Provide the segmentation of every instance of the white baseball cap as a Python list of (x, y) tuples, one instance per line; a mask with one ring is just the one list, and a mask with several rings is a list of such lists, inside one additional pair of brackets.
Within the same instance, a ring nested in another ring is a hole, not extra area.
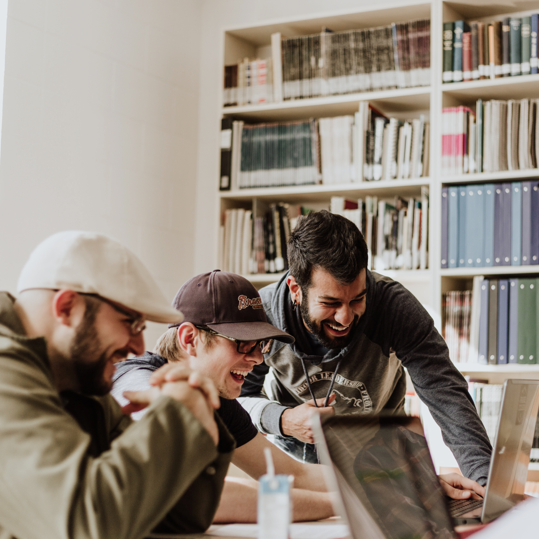
[(182, 322), (184, 317), (180, 312), (172, 308), (152, 276), (135, 254), (118, 242), (102, 234), (80, 231), (66, 231), (52, 235), (37, 246), (31, 254), (20, 275), (17, 288), (18, 293), (31, 289), (69, 289), (79, 293), (94, 294), (118, 303), (142, 314), (150, 321), (173, 324)]

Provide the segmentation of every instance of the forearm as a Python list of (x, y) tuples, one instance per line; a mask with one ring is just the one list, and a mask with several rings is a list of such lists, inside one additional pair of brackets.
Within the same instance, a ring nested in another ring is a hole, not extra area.
[(316, 464), (309, 464), (307, 463), (303, 464), (299, 463), (300, 469), (295, 473), (294, 486), (299, 489), (322, 492), (327, 492), (327, 487), (324, 475), (324, 465)]
[[(249, 523), (256, 523), (257, 517), (258, 483), (253, 480), (228, 477), (225, 482), (223, 494), (213, 523), (230, 523), (234, 522)], [(329, 493), (314, 492), (295, 488), (290, 492), (293, 506), (293, 517), (294, 521), (320, 520), (332, 516), (334, 513)]]

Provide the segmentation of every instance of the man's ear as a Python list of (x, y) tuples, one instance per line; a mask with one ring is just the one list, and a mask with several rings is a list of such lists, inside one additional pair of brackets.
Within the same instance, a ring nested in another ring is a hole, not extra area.
[(302, 300), (302, 293), (301, 288), (297, 282), (294, 276), (289, 275), (286, 282), (289, 288), (291, 297), (294, 302), (300, 304)]
[(73, 326), (78, 324), (82, 318), (83, 318), (86, 306), (82, 297), (77, 293), (71, 290), (64, 289), (56, 292), (53, 297), (52, 304), (52, 313), (57, 322), (66, 326)]
[(199, 330), (192, 323), (188, 322), (183, 322), (177, 329), (177, 336), (179, 345), (181, 349), (189, 355), (195, 357), (196, 355), (196, 345), (199, 338)]

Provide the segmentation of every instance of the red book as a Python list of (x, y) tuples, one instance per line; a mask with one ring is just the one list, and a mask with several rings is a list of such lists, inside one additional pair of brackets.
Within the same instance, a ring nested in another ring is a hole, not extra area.
[(463, 59), (463, 81), (467, 81), (472, 80), (472, 51), (471, 36), (471, 32), (464, 32), (462, 36), (463, 42), (462, 41), (463, 47), (462, 51)]

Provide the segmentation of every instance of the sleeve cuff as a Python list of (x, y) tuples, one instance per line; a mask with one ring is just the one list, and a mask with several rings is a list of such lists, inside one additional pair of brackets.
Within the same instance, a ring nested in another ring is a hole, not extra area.
[(265, 433), (274, 435), (285, 436), (282, 431), (281, 424), (281, 418), (284, 411), (289, 408), (276, 403), (270, 403), (265, 406), (262, 412), (260, 420), (263, 429)]

